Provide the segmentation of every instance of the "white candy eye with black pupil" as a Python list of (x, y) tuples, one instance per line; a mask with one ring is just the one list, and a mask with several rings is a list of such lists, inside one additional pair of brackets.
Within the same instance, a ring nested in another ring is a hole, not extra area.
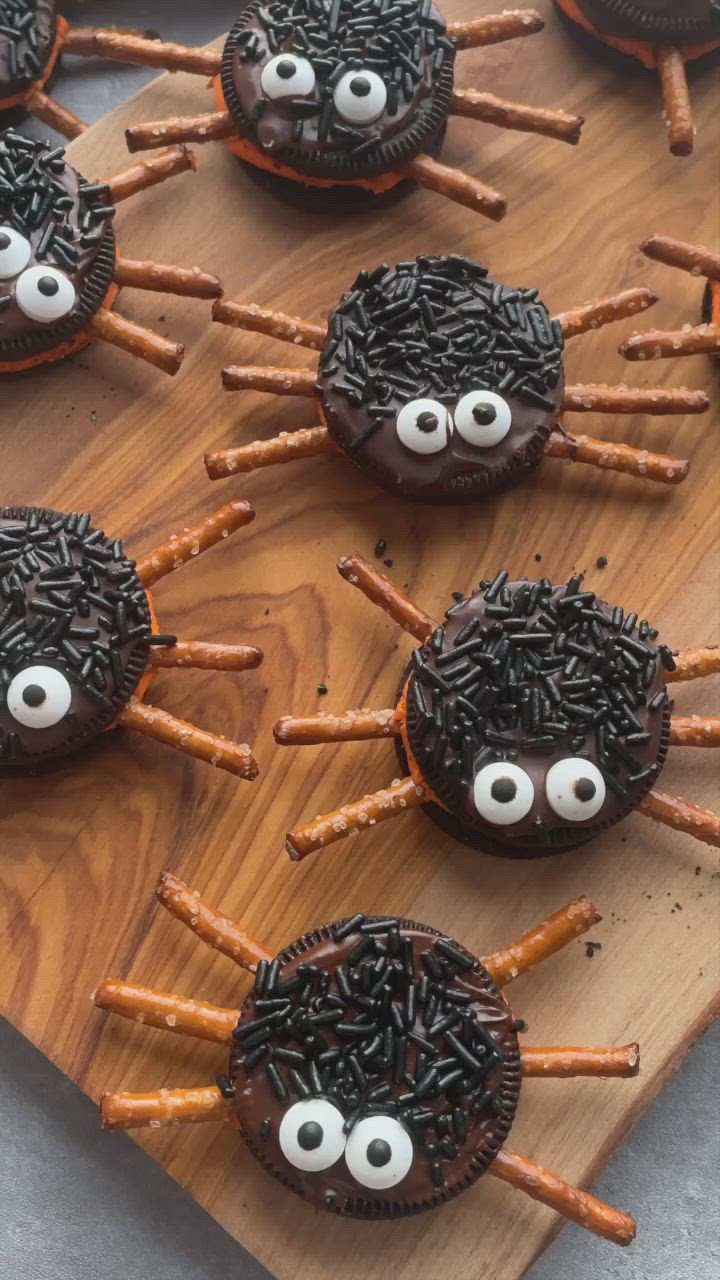
[(12, 227), (0, 225), (0, 280), (6, 280), (13, 279), (22, 272), (30, 260), (32, 252), (30, 242)]
[(606, 796), (606, 785), (601, 771), (592, 762), (576, 757), (571, 757), (557, 762), (550, 768), (546, 777), (546, 792), (548, 803), (556, 814), (567, 821), (578, 822), (593, 818), (602, 809)]
[(359, 125), (367, 125), (379, 119), (383, 114), (387, 105), (387, 91), (384, 81), (374, 72), (362, 68), (345, 73), (335, 87), (333, 101), (338, 114), (348, 123)]
[(531, 810), (534, 802), (534, 787), (530, 776), (517, 764), (502, 761), (490, 764), (481, 769), (475, 778), (473, 786), (473, 801), (478, 814), (489, 823), (496, 826), (508, 826), (523, 820)]
[(348, 1169), (355, 1180), (363, 1186), (375, 1190), (381, 1190), (395, 1186), (405, 1178), (413, 1163), (414, 1149), (412, 1140), (406, 1129), (395, 1118), (384, 1115), (376, 1115), (360, 1120), (352, 1129), (347, 1142), (345, 1157)]
[(284, 1156), (294, 1168), (308, 1172), (319, 1172), (330, 1167), (340, 1159), (346, 1146), (346, 1139), (343, 1129), (343, 1116), (335, 1106), (325, 1099), (314, 1098), (297, 1102), (286, 1111), (282, 1119), (279, 1131), (279, 1143)]
[(65, 274), (55, 268), (45, 265), (38, 265), (25, 270), (17, 281), (15, 288), (15, 296), (18, 307), (26, 316), (40, 323), (51, 323), (69, 314), (74, 308), (76, 301), (76, 293), (73, 284)]
[(401, 409), (396, 419), (396, 430), (401, 443), (411, 451), (420, 454), (432, 454), (440, 451), (446, 447), (452, 428), (452, 423), (446, 408), (438, 402), (430, 399), (419, 399), (410, 402)]
[(267, 97), (274, 100), (286, 97), (304, 97), (310, 95), (315, 88), (316, 78), (312, 64), (307, 59), (288, 53), (275, 56), (263, 69), (261, 76), (261, 87)]
[(7, 696), (7, 707), (10, 714), (17, 723), (32, 729), (45, 729), (58, 724), (69, 711), (72, 699), (71, 685), (63, 674), (54, 668), (37, 665), (25, 669), (15, 676), (8, 687)]
[(479, 448), (489, 448), (501, 442), (509, 433), (512, 423), (511, 411), (506, 401), (499, 394), (489, 391), (475, 391), (467, 394), (460, 400), (456, 408), (454, 418), (458, 433), (467, 443)]

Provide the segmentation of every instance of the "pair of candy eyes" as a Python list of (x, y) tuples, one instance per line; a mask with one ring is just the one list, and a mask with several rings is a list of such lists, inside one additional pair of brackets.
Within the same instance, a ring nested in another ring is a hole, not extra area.
[[(339, 116), (348, 123), (358, 125), (367, 125), (379, 119), (384, 113), (387, 103), (387, 89), (381, 77), (372, 71), (363, 68), (345, 72), (333, 89), (333, 104)], [(314, 92), (316, 84), (315, 70), (309, 60), (287, 53), (278, 55), (264, 66), (261, 76), (261, 86), (266, 97), (273, 100), (285, 98), (307, 97)]]
[[(516, 764), (509, 762), (496, 762), (483, 767), (476, 776), (473, 785), (473, 803), (480, 817), (494, 826), (508, 826), (524, 820), (535, 804), (535, 789), (532, 779), (526, 771)], [(558, 761), (549, 769), (545, 778), (545, 792), (548, 804), (554, 813), (565, 821), (579, 822), (591, 819), (602, 809), (606, 795), (606, 785), (601, 771), (590, 761), (577, 757), (570, 757)]]
[(0, 225), (0, 282), (15, 280), (15, 300), (20, 310), (29, 318), (42, 323), (53, 322), (70, 313), (75, 305), (76, 293), (73, 284), (64, 273), (49, 265), (27, 266), (32, 257), (32, 247), (28, 239), (13, 228)]
[(335, 1105), (321, 1097), (297, 1102), (284, 1114), (279, 1131), (279, 1143), (284, 1156), (293, 1167), (304, 1172), (321, 1172), (335, 1164), (343, 1155), (350, 1174), (360, 1185), (375, 1190), (382, 1190), (396, 1185), (404, 1179), (412, 1166), (414, 1155), (413, 1143), (406, 1129), (393, 1117), (385, 1115), (370, 1116), (358, 1121), (347, 1137), (344, 1131), (344, 1117)]
[(445, 405), (431, 399), (422, 398), (411, 401), (400, 410), (396, 420), (396, 430), (401, 443), (412, 452), (428, 455), (442, 451), (447, 445), (452, 432), (455, 428), (465, 442), (477, 448), (490, 448), (500, 443), (509, 433), (512, 423), (512, 415), (508, 403), (497, 393), (486, 390), (470, 391), (461, 398), (452, 415)]
[(26, 667), (14, 677), (8, 688), (6, 698), (7, 708), (14, 721), (27, 728), (40, 730), (52, 727), (60, 722), (68, 713), (72, 699), (72, 688), (66, 677), (57, 669), (41, 665)]

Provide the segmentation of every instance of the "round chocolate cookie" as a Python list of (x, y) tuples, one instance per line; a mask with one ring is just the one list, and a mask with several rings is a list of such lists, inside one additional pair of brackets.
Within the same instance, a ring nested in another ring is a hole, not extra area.
[(452, 89), (456, 43), (445, 35), (445, 22), (437, 8), (425, 0), (396, 0), (390, 7), (382, 0), (339, 0), (321, 5), (312, 0), (273, 0), (250, 4), (231, 31), (225, 48), (221, 80), (224, 98), (241, 136), (267, 157), (288, 169), (290, 182), (309, 177), (340, 184), (392, 174), (424, 151), (434, 155), (446, 126)]
[(35, 507), (0, 507), (0, 772), (32, 770), (52, 763), (92, 741), (111, 724), (136, 689), (146, 669), (151, 631), (151, 615), (147, 595), (135, 572), (134, 562), (125, 558), (122, 543), (93, 528), (89, 514), (63, 514)]
[(46, 355), (74, 339), (101, 307), (111, 285), (115, 264), (114, 208), (109, 202), (109, 189), (103, 184), (89, 184), (66, 163), (63, 149), (7, 131), (0, 138), (0, 365), (23, 367), (35, 357)]
[(274, 1176), (313, 1205), (344, 1216), (373, 1219), (405, 1216), (438, 1206), (471, 1185), (490, 1165), (510, 1131), (519, 1097), (521, 1080), (517, 1025), (509, 1008), (487, 971), (466, 949), (429, 927), (408, 920), (358, 916), (314, 931), (284, 950), (276, 961), (259, 963), (254, 991), (245, 1003), (234, 1039), (229, 1081), (240, 1132), (255, 1156)]
[(574, 0), (579, 9), (597, 29), (599, 34), (646, 41), (651, 44), (670, 39), (690, 44), (700, 43), (720, 38), (720, 5), (717, 0)]
[(54, 49), (57, 31), (56, 10), (56, 0), (0, 0), (0, 112), (4, 102), (26, 92), (36, 83), (43, 80)]
[(577, 847), (624, 818), (638, 806), (658, 777), (666, 757), (669, 739), (670, 705), (662, 669), (675, 666), (669, 649), (654, 643), (657, 635), (646, 621), (609, 606), (583, 587), (580, 575), (561, 588), (547, 580), (510, 582), (505, 571), (492, 582), (483, 582), (478, 593), (450, 608), (445, 622), (414, 655), (406, 689), (408, 711), (403, 745), (440, 803), (430, 810), (444, 828), (473, 847), (507, 856), (539, 856)]
[(561, 410), (564, 385), (562, 332), (539, 299), (537, 289), (513, 290), (490, 279), (487, 269), (463, 257), (423, 257), (391, 268), (385, 265), (361, 274), (329, 318), (328, 337), (319, 359), (319, 388), (323, 413), (331, 437), (356, 466), (392, 494), (427, 502), (470, 502), (520, 481), (539, 461)]

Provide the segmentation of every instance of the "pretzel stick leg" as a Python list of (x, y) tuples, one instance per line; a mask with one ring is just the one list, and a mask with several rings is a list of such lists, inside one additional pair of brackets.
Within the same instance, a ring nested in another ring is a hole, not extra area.
[(685, 650), (674, 653), (675, 667), (673, 671), (665, 671), (664, 676), (666, 683), (671, 683), (700, 678), (713, 674), (720, 673), (720, 645)]
[(137, 1094), (121, 1093), (104, 1095), (101, 1101), (102, 1127), (105, 1131), (117, 1131), (148, 1127), (153, 1128), (208, 1121), (222, 1121), (230, 1118), (231, 1102), (223, 1098), (218, 1088), (213, 1086), (193, 1089), (163, 1089), (154, 1093)]
[(574, 145), (579, 142), (584, 118), (561, 111), (529, 106), (502, 99), (492, 94), (469, 90), (454, 90), (451, 98), (450, 115), (470, 118), (508, 129), (539, 134)]
[(635, 1043), (621, 1047), (607, 1048), (567, 1047), (521, 1047), (521, 1068), (524, 1077), (567, 1078), (586, 1076), (604, 1078), (637, 1076), (640, 1065), (639, 1045)]
[(273, 729), (275, 740), (279, 745), (318, 745), (333, 742), (364, 741), (398, 736), (400, 732), (395, 710), (372, 711), (366, 708), (344, 712), (337, 715), (319, 713), (300, 718), (284, 717), (276, 723)]
[(261, 391), (283, 396), (299, 396), (313, 398), (316, 394), (317, 373), (311, 370), (250, 366), (230, 366), (222, 370), (222, 381), (225, 391), (250, 390)]
[(151, 649), (149, 661), (152, 668), (156, 669), (181, 668), (185, 667), (201, 670), (230, 671), (237, 672), (258, 668), (263, 660), (263, 652), (254, 646), (204, 642), (179, 642), (171, 646), (158, 646)]
[(672, 717), (670, 744), (682, 746), (713, 747), (720, 746), (720, 717), (703, 717), (696, 715), (686, 717)]
[(602, 469), (618, 472), (664, 484), (679, 484), (687, 477), (690, 467), (690, 461), (634, 448), (626, 444), (593, 438), (586, 435), (571, 435), (567, 433), (553, 432), (545, 450), (546, 456), (597, 466)]
[(487, 46), (521, 37), (529, 36), (543, 30), (544, 24), (537, 10), (529, 9), (491, 15), (464, 22), (447, 23), (447, 36), (456, 41), (458, 48), (462, 50)]
[(219, 735), (211, 733), (179, 719), (155, 706), (149, 706), (133, 696), (119, 716), (116, 724), (136, 730), (165, 744), (245, 780), (254, 781), (258, 774), (258, 767), (247, 745), (233, 742)]
[(173, 342), (107, 308), (101, 308), (90, 321), (88, 327), (95, 338), (106, 342), (150, 364), (170, 376), (175, 376), (181, 367), (186, 352), (183, 344)]
[(27, 100), (27, 109), (34, 117), (70, 140), (78, 137), (89, 127), (86, 123), (39, 88), (36, 88)]
[(720, 847), (720, 818), (712, 813), (678, 798), (653, 790), (645, 798), (638, 807), (640, 812), (658, 822), (690, 835), (711, 846)]
[(424, 791), (409, 777), (389, 787), (343, 807), (326, 815), (319, 816), (311, 823), (287, 835), (286, 849), (292, 861), (299, 861), (316, 851), (367, 828), (397, 816), (406, 810), (423, 804), (427, 800)]
[(181, 45), (124, 33), (120, 31), (85, 28), (68, 31), (64, 45), (65, 52), (81, 56), (94, 56), (171, 71), (182, 71), (209, 77), (219, 74), (222, 64), (222, 51), (189, 48)]
[(228, 111), (220, 111), (192, 116), (175, 116), (163, 121), (146, 122), (127, 129), (125, 133), (126, 144), (131, 154), (174, 144), (194, 143), (198, 144), (229, 140), (238, 136), (238, 129)]
[(495, 221), (500, 221), (505, 215), (508, 206), (503, 196), (493, 188), (479, 181), (463, 171), (440, 163), (427, 155), (420, 155), (402, 168), (402, 175), (412, 180), (418, 185), (446, 197)]
[(659, 48), (657, 56), (671, 153), (677, 156), (687, 156), (692, 153), (694, 145), (695, 129), (691, 105), (684, 57), (678, 49), (673, 47)]
[(122, 287), (130, 287), (148, 291), (165, 293), (208, 300), (218, 298), (222, 292), (222, 285), (218, 278), (213, 275), (202, 272), (197, 268), (186, 269), (171, 265), (164, 265), (149, 261), (138, 261), (122, 258), (117, 258), (114, 277), (115, 282)]
[(567, 945), (579, 935), (585, 933), (602, 919), (592, 902), (584, 896), (565, 906), (538, 926), (530, 930), (508, 948), (484, 958), (482, 962), (497, 984), (502, 987), (528, 971)]
[(184, 146), (175, 146), (158, 155), (147, 160), (141, 161), (111, 178), (107, 182), (112, 202), (117, 204), (142, 191), (162, 183), (171, 177), (189, 171), (195, 171), (196, 161), (193, 152)]
[(720, 255), (703, 246), (697, 246), (665, 236), (655, 235), (643, 240), (639, 249), (650, 259), (686, 271), (695, 276), (703, 276), (710, 280), (720, 281)]
[(322, 426), (288, 433), (284, 432), (275, 438), (205, 455), (204, 462), (210, 479), (215, 480), (239, 473), (248, 473), (267, 466), (290, 462), (298, 459), (336, 452), (336, 447), (332, 441), (326, 428)]
[(563, 410), (575, 412), (599, 412), (655, 415), (701, 413), (709, 408), (709, 400), (706, 392), (682, 388), (633, 388), (625, 386), (611, 386), (599, 384), (565, 386)]
[(657, 302), (658, 296), (651, 288), (639, 286), (602, 299), (594, 300), (558, 314), (554, 319), (561, 325), (564, 338), (570, 338), (632, 316), (646, 310)]
[(275, 311), (261, 308), (255, 304), (243, 304), (222, 298), (215, 303), (213, 310), (213, 320), (229, 326), (268, 335), (284, 342), (317, 350), (321, 349), (327, 336), (327, 328)]
[(240, 528), (252, 522), (256, 516), (254, 510), (247, 501), (237, 501), (228, 504), (206, 518), (193, 528), (171, 536), (168, 541), (138, 559), (136, 569), (138, 576), (145, 587), (150, 587), (159, 580), (225, 539)]
[(409, 633), (422, 643), (426, 642), (436, 629), (436, 624), (433, 619), (417, 606), (384, 575), (378, 571), (362, 557), (357, 554), (342, 559), (338, 564), (338, 572), (348, 582), (359, 589), (371, 602), (385, 611), (397, 625)]
[(199, 894), (168, 872), (163, 872), (160, 876), (156, 890), (156, 896), (161, 905), (172, 915), (188, 927), (202, 941), (253, 974), (262, 960), (268, 962), (274, 957), (263, 946), (254, 940), (228, 918), (217, 912), (200, 898)]
[(633, 361), (651, 360), (699, 355), (720, 355), (720, 327), (710, 324), (703, 324), (695, 327), (689, 327), (676, 331), (651, 330), (644, 333), (634, 334), (623, 342), (619, 349), (624, 358)]
[(240, 1019), (239, 1011), (215, 1006), (202, 1001), (195, 1000), (114, 979), (108, 979), (101, 983), (94, 995), (95, 1004), (106, 1011), (143, 1024), (178, 1034), (207, 1040), (220, 1044), (229, 1044)]
[(635, 1239), (636, 1225), (631, 1217), (607, 1205), (592, 1195), (573, 1186), (530, 1159), (504, 1147), (489, 1167), (488, 1172), (527, 1194), (533, 1199), (555, 1210), (590, 1232), (619, 1245), (627, 1246)]
[[(162, 38), (159, 32), (153, 29), (132, 28), (120, 27), (113, 24), (110, 28), (84, 28), (74, 27), (67, 33), (75, 41), (85, 41), (97, 33), (104, 34), (110, 33), (115, 35), (128, 36), (148, 40), (160, 41)], [(67, 36), (64, 42), (63, 49), (67, 52)]]

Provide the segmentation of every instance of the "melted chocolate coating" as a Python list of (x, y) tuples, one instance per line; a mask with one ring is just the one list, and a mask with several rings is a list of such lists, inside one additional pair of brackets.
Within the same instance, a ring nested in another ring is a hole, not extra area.
[[(225, 49), (222, 74), (223, 94), (240, 133), (267, 155), (302, 176), (350, 181), (390, 173), (425, 151), (434, 151), (447, 122), (456, 44), (445, 36), (445, 22), (434, 4), (428, 9), (422, 0), (401, 0), (393, 6), (389, 21), (383, 18), (382, 0), (340, 0), (336, 5), (321, 7), (308, 0), (277, 0), (268, 4), (251, 3), (230, 34)], [(368, 123), (353, 123), (335, 106), (334, 89), (344, 72), (365, 70), (380, 75), (389, 96), (386, 108), (378, 118)], [(269, 98), (261, 83), (264, 68), (277, 57), (290, 53), (311, 63), (316, 81), (311, 93), (291, 97), (290, 78), (288, 96)]]
[(3, 99), (10, 99), (28, 90), (43, 77), (54, 48), (56, 36), (56, 0), (0, 0), (0, 94), (0, 110)]
[[(404, 920), (387, 921), (377, 932), (362, 932), (378, 917), (359, 917), (345, 937), (344, 922), (314, 931), (283, 951), (277, 964), (258, 972), (256, 987), (243, 1009), (230, 1064), (237, 1120), (245, 1141), (264, 1167), (298, 1195), (339, 1215), (369, 1218), (403, 1217), (438, 1205), (471, 1185), (487, 1169), (508, 1135), (518, 1101), (521, 1081), (518, 1042), (512, 1013), (484, 967), (460, 945), (451, 941), (427, 926)], [(309, 1094), (327, 1098), (340, 1109), (348, 1129), (367, 1114), (392, 1114), (409, 1132), (414, 1145), (414, 1161), (404, 1178), (388, 1190), (373, 1190), (354, 1179), (343, 1156), (323, 1172), (300, 1171), (283, 1155), (278, 1134), (283, 1115), (302, 1094), (290, 1073), (297, 1069)], [(446, 1088), (425, 1090), (418, 1082), (432, 1063), (441, 1063), (439, 1075), (457, 1072)], [(368, 1035), (348, 1039), (337, 1031), (339, 1010), (342, 1024), (372, 1022)], [(263, 1038), (261, 1019), (275, 1014), (260, 1061), (244, 1065)], [(268, 1063), (279, 1072), (289, 1096), (281, 1103), (267, 1074)], [(477, 1073), (457, 1055), (459, 1040), (483, 1066)], [(373, 1107), (368, 1092), (385, 1085), (383, 1100)], [(287, 1049), (301, 1053), (298, 1067), (281, 1057)], [(351, 1055), (363, 1066), (359, 1078), (347, 1064)], [(432, 1046), (431, 1051), (407, 1038), (412, 1031)], [(382, 1046), (367, 1057), (365, 1047), (378, 1036)], [(268, 1008), (262, 1001), (284, 999), (287, 1006)], [(396, 1055), (400, 1041), (407, 1055), (399, 1068)], [(436, 1025), (448, 1015), (456, 1015), (445, 1031)], [(389, 962), (384, 975), (377, 969), (386, 954)], [(422, 1123), (411, 1118), (426, 1113)]]
[[(357, 467), (394, 495), (434, 503), (470, 502), (519, 482), (540, 461), (545, 445), (559, 418), (563, 395), (562, 335), (534, 290), (513, 290), (492, 281), (485, 268), (462, 257), (430, 257), (361, 274), (329, 318), (328, 337), (320, 357), (319, 388), (324, 416), (332, 438)], [(444, 404), (453, 420), (459, 401), (470, 392), (489, 391), (501, 396), (511, 414), (510, 432), (497, 444), (482, 448), (465, 440), (455, 424), (443, 449), (430, 454), (416, 452), (401, 441), (397, 428), (398, 413), (408, 404), (423, 397)]]
[[(88, 745), (113, 722), (136, 689), (146, 669), (152, 623), (147, 595), (135, 572), (134, 562), (125, 557), (121, 542), (92, 527), (89, 515), (65, 514), (34, 507), (0, 508), (0, 771), (32, 771)], [(8, 708), (7, 693), (17, 675), (37, 666), (53, 668), (70, 685), (70, 710), (56, 723), (43, 728), (28, 727), (17, 720)]]
[(683, 40), (687, 43), (720, 38), (720, 6), (716, 0), (577, 0), (579, 7), (593, 23), (601, 34), (643, 39), (651, 41), (669, 37)]
[[(448, 612), (445, 623), (415, 655), (409, 679), (407, 733), (411, 751), (429, 786), (449, 812), (441, 822), (477, 848), (529, 856), (578, 846), (624, 818), (634, 810), (654, 784), (667, 756), (670, 716), (662, 662), (672, 663), (665, 649), (654, 644), (647, 624), (616, 610), (583, 589), (579, 578), (562, 588), (548, 583), (506, 582), (489, 584)], [(494, 824), (479, 814), (472, 798), (475, 779), (486, 766), (497, 761), (512, 761), (529, 775), (535, 799), (525, 817), (510, 825)], [(546, 794), (546, 774), (557, 761), (572, 759), (591, 761), (602, 773), (607, 792), (601, 809), (589, 819), (568, 822), (552, 809)], [(535, 644), (524, 642), (534, 631), (547, 637)]]

